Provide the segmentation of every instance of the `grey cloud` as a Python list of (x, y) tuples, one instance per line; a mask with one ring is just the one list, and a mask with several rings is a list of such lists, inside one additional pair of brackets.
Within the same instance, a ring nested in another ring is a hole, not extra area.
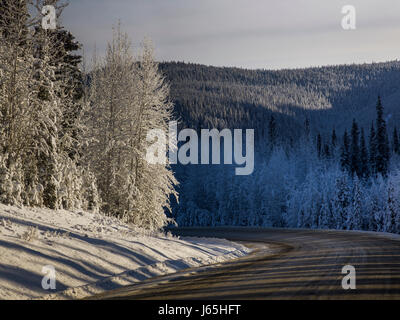
[[(124, 30), (128, 32), (134, 43), (139, 43), (145, 35), (152, 38), (156, 47), (157, 57), (161, 60), (182, 60), (217, 65), (232, 65), (251, 68), (274, 68), (355, 62), (381, 61), (395, 58), (400, 50), (400, 45), (396, 35), (400, 29), (400, 0), (331, 0), (327, 1), (315, 0), (168, 0), (72, 0), (64, 15), (63, 22), (86, 47), (86, 51), (90, 53), (95, 42), (100, 50), (104, 50), (106, 42), (111, 38), (111, 26), (121, 19)], [(340, 26), (342, 5), (352, 3), (357, 9), (357, 31), (343, 31)]]

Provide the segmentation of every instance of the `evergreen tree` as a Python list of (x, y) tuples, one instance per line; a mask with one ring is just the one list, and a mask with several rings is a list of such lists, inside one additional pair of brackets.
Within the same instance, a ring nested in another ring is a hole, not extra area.
[(337, 145), (337, 137), (335, 129), (333, 129), (331, 139), (331, 144), (333, 149), (335, 149)]
[[(84, 196), (87, 192), (83, 188), (88, 187), (92, 189), (94, 185), (93, 177), (88, 170), (87, 165), (81, 161), (80, 156), (83, 151), (84, 144), (82, 133), (84, 129), (82, 121), (83, 111), (83, 90), (82, 73), (79, 67), (81, 56), (72, 53), (79, 49), (79, 44), (75, 42), (72, 34), (62, 28), (58, 23), (57, 30), (44, 30), (40, 25), (35, 27), (34, 31), (35, 45), (35, 56), (38, 62), (35, 67), (38, 86), (38, 97), (40, 101), (41, 107), (36, 108), (49, 116), (52, 121), (43, 120), (39, 127), (43, 130), (35, 132), (36, 140), (46, 142), (47, 150), (39, 153), (38, 167), (39, 181), (44, 187), (43, 195), (44, 205), (53, 208), (60, 208), (71, 209), (82, 206), (86, 208), (88, 203)], [(40, 5), (51, 4), (55, 6), (59, 16), (64, 5), (58, 4), (58, 0), (40, 2)], [(43, 110), (47, 102), (51, 104), (48, 111)], [(96, 190), (92, 190), (89, 194), (97, 194)], [(45, 138), (42, 134), (47, 131)], [(90, 207), (95, 208), (94, 202)], [(38, 6), (39, 11), (42, 6)]]
[(323, 151), (325, 159), (330, 159), (332, 156), (331, 151), (328, 144), (325, 144), (324, 147), (324, 153)]
[(332, 131), (331, 140), (331, 144), (330, 149), (332, 158), (335, 158), (337, 155), (338, 141), (336, 131), (334, 128)]
[[(3, 191), (0, 197), (3, 202), (33, 206), (46, 206), (53, 209), (62, 208), (68, 209), (85, 207), (83, 179), (83, 168), (78, 169), (76, 160), (70, 156), (71, 137), (62, 125), (64, 111), (66, 107), (72, 104), (72, 97), (67, 93), (77, 88), (71, 81), (71, 74), (66, 71), (66, 51), (59, 49), (64, 47), (62, 39), (56, 35), (64, 29), (58, 25), (56, 30), (45, 30), (41, 27), (42, 7), (48, 4), (55, 6), (59, 18), (65, 5), (60, 5), (58, 0), (45, 1), (3, 0), (0, 12), (0, 31), (2, 38), (0, 45), (0, 73), (2, 77), (0, 95), (0, 163), (5, 176), (0, 178), (0, 187)], [(73, 148), (81, 147), (77, 138)], [(4, 185), (12, 186), (12, 190), (5, 191)]]
[(376, 135), (374, 125), (374, 123), (372, 123), (371, 126), (369, 138), (369, 161), (370, 173), (375, 176), (377, 172), (376, 169), (376, 160), (377, 148)]
[(383, 107), (380, 96), (378, 100), (376, 108), (377, 112), (377, 117), (376, 124), (377, 128), (376, 135), (376, 155), (375, 159), (376, 171), (384, 176), (388, 175), (387, 174), (389, 158), (389, 151), (388, 138), (386, 126), (386, 123), (383, 117)]
[(62, 60), (57, 65), (56, 76), (58, 80), (64, 83), (61, 94), (68, 98), (69, 103), (63, 105), (62, 114), (60, 137), (63, 141), (63, 146), (73, 160), (79, 162), (79, 152), (83, 152), (79, 149), (79, 144), (82, 140), (83, 128), (79, 125), (84, 111), (84, 105), (83, 96), (84, 92), (83, 81), (83, 75), (80, 66), (82, 60), (82, 56), (74, 53), (82, 47), (71, 33), (62, 29), (56, 30), (55, 38), (61, 44), (56, 48), (55, 57)]
[(346, 175), (342, 174), (341, 176), (336, 179), (336, 184), (334, 200), (334, 204), (336, 216), (336, 229), (346, 229), (348, 217), (350, 211), (351, 199), (351, 194), (349, 186), (349, 180)]
[(397, 127), (395, 125), (393, 132), (393, 150), (394, 154), (400, 155), (400, 149), (399, 136), (397, 131)]
[(334, 227), (334, 220), (330, 206), (330, 202), (326, 195), (325, 195), (322, 200), (321, 209), (320, 215), (319, 228), (324, 229), (329, 229)]
[(33, 80), (33, 45), (28, 30), (31, 23), (26, 1), (2, 0), (0, 4), (0, 32), (1, 36), (0, 47), (0, 143), (0, 199), (3, 203), (14, 204), (20, 204), (25, 190), (23, 182), (24, 166), (24, 159), (29, 146), (28, 135), (31, 121), (32, 109), (30, 104), (32, 97), (32, 90), (30, 86)]
[(311, 132), (310, 126), (310, 122), (309, 118), (306, 118), (304, 124), (304, 130), (306, 138), (309, 138), (309, 136)]
[(360, 173), (361, 171), (361, 177), (366, 178), (370, 177), (369, 162), (368, 152), (365, 140), (364, 129), (361, 130), (360, 153), (360, 158), (361, 168)]
[(351, 164), (349, 148), (349, 141), (347, 131), (346, 129), (343, 136), (343, 142), (341, 150), (341, 154), (340, 161), (342, 169), (350, 172), (350, 168)]
[(319, 158), (321, 158), (322, 152), (322, 141), (321, 136), (319, 133), (317, 136), (317, 154)]
[(347, 219), (347, 229), (350, 230), (361, 230), (362, 224), (362, 202), (363, 196), (362, 194), (360, 182), (357, 176), (355, 176), (353, 181), (352, 204)]
[(272, 147), (276, 144), (277, 134), (276, 121), (274, 116), (272, 114), (269, 121), (268, 131), (268, 135), (271, 148)]
[(400, 209), (399, 200), (399, 191), (398, 186), (399, 180), (397, 175), (389, 178), (387, 189), (387, 198), (386, 213), (384, 219), (384, 225), (383, 232), (395, 233), (399, 232), (398, 227), (398, 220)]
[(358, 126), (354, 118), (353, 121), (351, 132), (351, 141), (350, 162), (350, 171), (352, 175), (356, 174), (356, 175), (360, 176), (361, 171), (360, 156), (360, 149), (359, 142), (360, 140), (359, 135), (359, 131)]

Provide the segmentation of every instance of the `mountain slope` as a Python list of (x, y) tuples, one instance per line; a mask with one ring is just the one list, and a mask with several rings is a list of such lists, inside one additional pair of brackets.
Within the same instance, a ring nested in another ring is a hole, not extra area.
[(309, 117), (313, 131), (329, 132), (334, 126), (340, 132), (351, 125), (352, 118), (356, 118), (362, 126), (369, 126), (375, 117), (375, 107), (377, 96), (381, 95), (386, 112), (389, 129), (400, 120), (400, 61), (357, 65), (344, 65), (313, 68), (274, 71), (262, 70), (250, 70), (235, 68), (225, 68), (175, 62), (163, 63), (159, 65), (171, 84), (171, 95), (176, 107), (176, 115), (182, 119), (184, 125), (191, 127), (208, 127), (227, 128), (240, 127), (255, 128), (260, 136), (264, 135), (270, 115), (274, 113), (281, 133), (290, 136), (297, 136), (299, 129), (303, 127), (305, 119)]

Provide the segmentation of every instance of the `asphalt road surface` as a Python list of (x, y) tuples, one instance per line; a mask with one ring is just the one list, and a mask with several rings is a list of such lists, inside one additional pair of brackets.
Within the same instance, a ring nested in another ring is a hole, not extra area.
[[(339, 231), (318, 231), (271, 229), (229, 228), (191, 229), (179, 229), (173, 232), (182, 236), (220, 237), (240, 242), (254, 249), (252, 253), (239, 259), (209, 267), (197, 269), (189, 269), (176, 274), (147, 280), (140, 284), (129, 286), (95, 297), (95, 299), (155, 299), (159, 300), (174, 299), (312, 299), (400, 299), (400, 241), (377, 234)], [(356, 271), (356, 290), (343, 290), (342, 279), (347, 275), (341, 273), (344, 265), (353, 265)]]

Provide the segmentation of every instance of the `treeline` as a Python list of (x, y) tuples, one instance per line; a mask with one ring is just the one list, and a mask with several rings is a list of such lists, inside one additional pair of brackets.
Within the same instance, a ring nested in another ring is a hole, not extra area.
[(122, 218), (139, 226), (154, 229), (160, 228), (169, 223), (163, 209), (169, 207), (169, 196), (175, 193), (173, 186), (176, 182), (171, 170), (163, 165), (151, 166), (143, 159), (147, 145), (146, 136), (148, 129), (166, 129), (171, 115), (171, 104), (168, 100), (168, 88), (154, 61), (151, 44), (143, 44), (141, 51), (136, 55), (132, 53), (127, 36), (116, 27), (113, 40), (109, 43), (105, 57), (94, 57), (91, 70), (82, 71), (81, 56), (75, 52), (81, 47), (71, 33), (59, 26), (54, 30), (42, 28), (42, 9), (44, 5), (52, 5), (56, 8), (58, 23), (64, 7), (58, 0), (1, 0), (0, 19), (0, 138), (0, 202), (13, 205), (42, 206), (54, 209), (82, 209), (101, 212)]

